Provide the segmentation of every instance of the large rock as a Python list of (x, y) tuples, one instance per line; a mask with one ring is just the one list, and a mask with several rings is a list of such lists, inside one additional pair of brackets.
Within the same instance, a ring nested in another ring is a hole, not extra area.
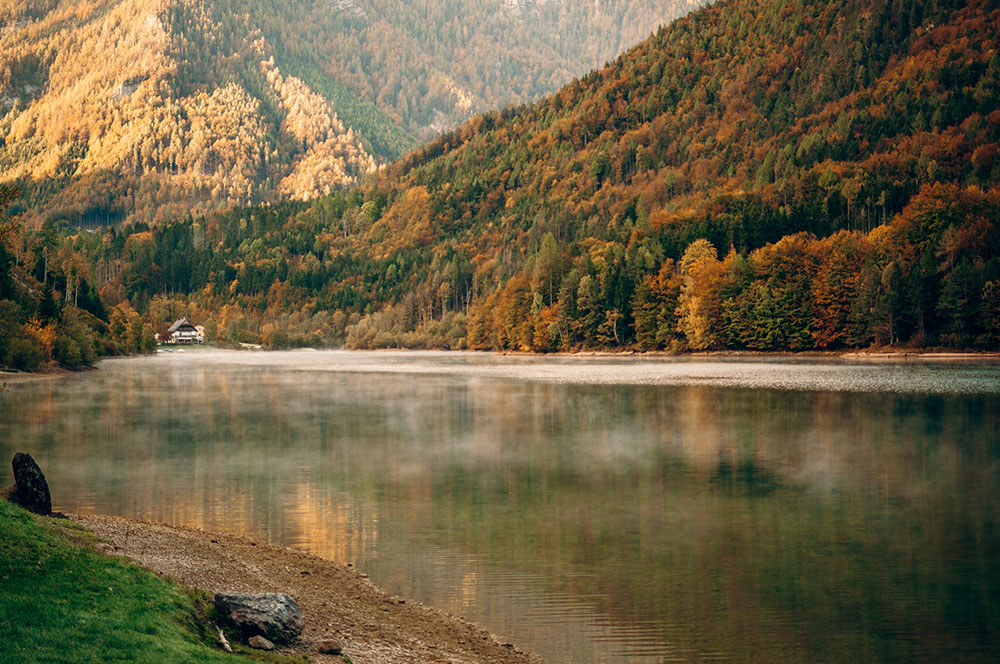
[(239, 593), (220, 593), (215, 595), (215, 606), (220, 613), (232, 621), (246, 639), (259, 635), (279, 645), (289, 645), (297, 639), (304, 627), (304, 622), (296, 601), (284, 593), (251, 594)]
[(9, 497), (12, 501), (33, 512), (43, 515), (49, 515), (52, 510), (50, 493), (45, 477), (34, 459), (28, 453), (17, 453), (13, 458), (12, 465), (15, 484), (9, 493)]

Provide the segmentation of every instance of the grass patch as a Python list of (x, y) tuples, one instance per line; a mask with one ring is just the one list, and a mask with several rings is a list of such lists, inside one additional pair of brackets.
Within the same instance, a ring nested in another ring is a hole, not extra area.
[[(0, 499), (0, 662), (51, 663), (170, 662), (229, 663), (260, 661), (256, 652), (245, 655), (225, 653), (211, 646), (217, 639), (206, 612), (211, 603), (203, 592), (187, 590), (121, 558), (102, 554), (88, 547), (95, 537), (71, 521), (39, 517)], [(281, 664), (306, 661), (301, 657), (268, 654), (266, 661)]]

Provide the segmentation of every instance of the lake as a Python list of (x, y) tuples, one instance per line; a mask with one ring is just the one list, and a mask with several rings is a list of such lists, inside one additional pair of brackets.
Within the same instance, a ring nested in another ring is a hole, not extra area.
[(194, 350), (148, 357), (102, 361), (98, 371), (12, 385), (0, 397), (0, 483), (11, 483), (9, 460), (16, 451), (30, 451), (47, 474), (57, 511), (119, 515), (232, 533), (302, 549), (362, 569), (383, 589), (461, 615), (553, 663), (648, 662), (993, 662), (1000, 644), (1000, 365), (983, 363), (935, 364), (833, 360), (509, 356), (468, 353), (233, 352)]

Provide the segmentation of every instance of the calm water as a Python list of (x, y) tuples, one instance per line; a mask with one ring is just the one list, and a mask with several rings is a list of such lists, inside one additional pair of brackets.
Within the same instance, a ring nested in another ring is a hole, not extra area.
[[(362, 568), (384, 589), (465, 616), (552, 662), (995, 662), (1000, 635), (1000, 367), (757, 361), (516, 357), (440, 353), (190, 353), (103, 362), (100, 370), (58, 380), (14, 385), (0, 395), (0, 455), (9, 460), (18, 449), (32, 452), (49, 478), (57, 510), (116, 514), (232, 532), (296, 547)], [(0, 483), (10, 483), (9, 462), (2, 463)]]

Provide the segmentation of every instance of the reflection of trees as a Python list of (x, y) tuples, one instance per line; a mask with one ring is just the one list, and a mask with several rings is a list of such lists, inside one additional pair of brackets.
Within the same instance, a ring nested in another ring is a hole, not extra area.
[[(998, 615), (996, 503), (998, 449), (991, 433), (1000, 428), (996, 397), (960, 397), (668, 387), (571, 385), (426, 375), (325, 373), (178, 363), (151, 358), (108, 363), (93, 377), (41, 384), (0, 401), (5, 438), (37, 451), (63, 509), (117, 513), (234, 532), (291, 544), (334, 559), (380, 561), (390, 578), (421, 573), (426, 561), (385, 562), (419, 542), (516, 572), (542, 571), (555, 589), (625, 623), (654, 620), (665, 643), (699, 652), (753, 653), (763, 661), (816, 659), (841, 662), (858, 652), (946, 659), (961, 632), (973, 653), (993, 636)], [(457, 573), (440, 592), (459, 598), (472, 581)], [(901, 645), (896, 636), (934, 633), (935, 640)]]
[[(523, 437), (552, 444), (501, 474), (459, 464), (435, 485), (436, 521), (465, 529), (461, 536), (449, 535), (476, 553), (517, 569), (558, 569), (560, 590), (580, 598), (605, 597), (596, 608), (629, 623), (655, 617), (657, 624), (683, 626), (664, 630), (663, 639), (681, 647), (751, 653), (765, 661), (816, 659), (841, 662), (859, 652), (939, 657), (963, 645), (961, 631), (972, 628), (982, 635), (974, 650), (989, 643), (983, 615), (995, 615), (998, 603), (972, 590), (984, 581), (978, 571), (984, 559), (996, 560), (1000, 542), (983, 524), (996, 507), (989, 501), (996, 484), (996, 451), (988, 435), (996, 420), (981, 399), (813, 393), (755, 392), (694, 387), (682, 389), (519, 386), (523, 403), (506, 395), (503, 410)], [(935, 633), (939, 640), (908, 649), (894, 640), (901, 633)], [(629, 442), (632, 455), (608, 454), (611, 440)], [(972, 475), (977, 481), (960, 491), (961, 482)], [(553, 404), (553, 409), (532, 409), (530, 404)], [(946, 580), (958, 587), (940, 591)]]

